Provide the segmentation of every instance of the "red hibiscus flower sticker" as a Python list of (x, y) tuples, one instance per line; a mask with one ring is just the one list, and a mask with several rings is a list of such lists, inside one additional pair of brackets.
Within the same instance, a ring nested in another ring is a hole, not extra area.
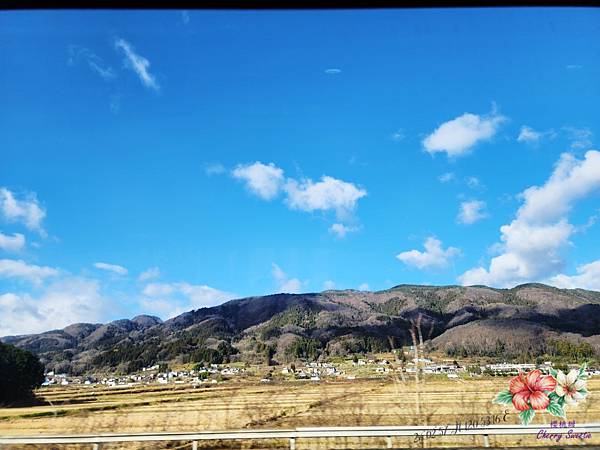
[(548, 393), (554, 391), (557, 383), (555, 378), (550, 375), (542, 375), (541, 370), (533, 370), (526, 374), (521, 373), (509, 381), (509, 391), (512, 395), (512, 402), (515, 408), (520, 411), (525, 411), (530, 409), (539, 410), (545, 410), (550, 403), (550, 399)]
[(511, 405), (519, 412), (519, 418), (524, 425), (529, 424), (537, 412), (547, 412), (556, 417), (566, 419), (565, 404), (572, 405), (585, 398), (588, 394), (586, 383), (588, 376), (586, 372), (587, 363), (584, 363), (580, 368), (571, 370), (568, 376), (561, 371), (550, 368), (550, 375), (543, 375), (541, 371), (537, 369), (526, 373), (521, 372), (509, 381), (509, 389), (499, 392), (492, 401), (496, 404)]

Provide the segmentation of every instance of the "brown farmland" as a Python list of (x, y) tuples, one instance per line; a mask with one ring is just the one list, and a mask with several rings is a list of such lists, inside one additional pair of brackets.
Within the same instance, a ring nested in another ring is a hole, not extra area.
[[(41, 406), (0, 409), (0, 435), (34, 435), (156, 432), (165, 431), (193, 431), (256, 428), (290, 428), (308, 426), (436, 425), (453, 425), (458, 421), (481, 419), (490, 414), (504, 414), (505, 407), (490, 403), (496, 392), (507, 387), (508, 378), (488, 378), (461, 380), (427, 379), (418, 384), (389, 378), (383, 379), (328, 382), (292, 381), (276, 381), (272, 383), (230, 382), (196, 388), (182, 385), (150, 386), (115, 388), (84, 386), (45, 388), (37, 393), (49, 404)], [(385, 448), (385, 440), (372, 438), (297, 440), (296, 449)], [(600, 420), (600, 378), (588, 382), (590, 394), (585, 402), (567, 410), (567, 418), (582, 423)], [(481, 437), (448, 437), (431, 438), (418, 443), (412, 438), (394, 438), (393, 447), (410, 448), (450, 447), (455, 446), (474, 447), (483, 445)], [(200, 448), (287, 448), (288, 442), (276, 441), (231, 442), (200, 442)], [(500, 437), (490, 436), (491, 446), (549, 446), (552, 442), (531, 437)], [(105, 444), (102, 449), (131, 448), (148, 449), (171, 448), (191, 448), (190, 442), (170, 443)], [(573, 442), (560, 441), (561, 445), (600, 444), (600, 435), (588, 440)], [(549, 426), (552, 416), (539, 413), (532, 423)], [(518, 417), (511, 407), (504, 424), (519, 424)], [(91, 448), (55, 445), (44, 448)]]

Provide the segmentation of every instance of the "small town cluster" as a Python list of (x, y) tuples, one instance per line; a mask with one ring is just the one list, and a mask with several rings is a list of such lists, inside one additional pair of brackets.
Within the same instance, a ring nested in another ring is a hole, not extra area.
[[(157, 365), (143, 368), (140, 372), (126, 375), (108, 375), (103, 377), (85, 376), (72, 376), (62, 373), (47, 372), (43, 386), (66, 386), (71, 384), (90, 385), (103, 385), (111, 387), (118, 387), (155, 384), (185, 384), (197, 386), (205, 384), (215, 384), (233, 379), (237, 377), (267, 383), (280, 380), (303, 380), (316, 382), (329, 379), (348, 380), (371, 378), (380, 378), (392, 376), (414, 376), (418, 373), (422, 376), (444, 376), (450, 379), (458, 379), (462, 377), (477, 377), (485, 375), (496, 376), (505, 376), (516, 375), (521, 371), (526, 372), (536, 368), (547, 374), (554, 366), (549, 360), (541, 364), (521, 364), (505, 362), (481, 365), (472, 365), (446, 360), (437, 362), (429, 358), (416, 358), (401, 364), (385, 359), (362, 359), (355, 358), (341, 362), (307, 362), (298, 368), (293, 364), (282, 366), (246, 366), (238, 364), (211, 364), (206, 367), (176, 370)], [(600, 370), (595, 368), (587, 368), (587, 376), (600, 376)]]

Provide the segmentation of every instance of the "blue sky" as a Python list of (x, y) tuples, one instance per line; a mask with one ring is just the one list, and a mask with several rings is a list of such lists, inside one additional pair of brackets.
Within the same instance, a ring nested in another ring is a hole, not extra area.
[(230, 298), (279, 292), (315, 292), (330, 288), (380, 290), (404, 283), (510, 286), (529, 281), (600, 290), (599, 228), (600, 157), (597, 148), (600, 65), (600, 11), (591, 9), (488, 8), (444, 10), (296, 11), (11, 11), (0, 15), (0, 335), (42, 331), (80, 321), (101, 321), (147, 313), (166, 318), (190, 309), (217, 304)]

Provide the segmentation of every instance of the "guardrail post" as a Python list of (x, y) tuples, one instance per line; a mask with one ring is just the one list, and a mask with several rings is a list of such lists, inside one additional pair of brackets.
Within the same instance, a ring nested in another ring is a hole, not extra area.
[(486, 434), (484, 434), (483, 437), (484, 443), (484, 447), (490, 447), (489, 438), (490, 437)]
[(101, 448), (101, 444), (99, 443), (94, 443), (92, 447), (93, 450), (100, 450)]
[(295, 450), (296, 448), (296, 442), (294, 437), (291, 437), (289, 441), (290, 445), (290, 450)]
[(198, 441), (192, 441), (192, 450), (198, 450)]
[(387, 436), (386, 438), (387, 448), (389, 449), (393, 448), (392, 443), (392, 438), (391, 436)]

